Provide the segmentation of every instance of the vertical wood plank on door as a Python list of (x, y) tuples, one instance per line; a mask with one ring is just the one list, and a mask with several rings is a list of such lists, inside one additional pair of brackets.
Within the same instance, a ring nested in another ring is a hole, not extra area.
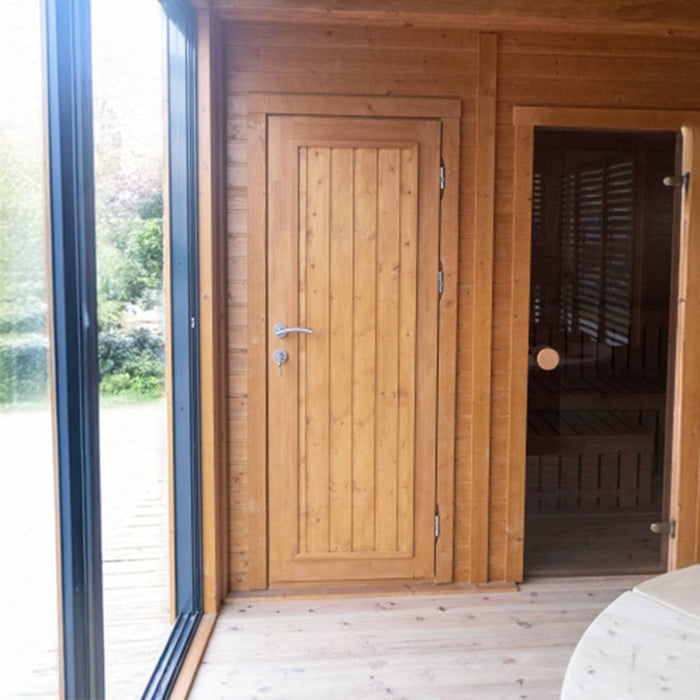
[(353, 322), (355, 342), (353, 353), (353, 551), (366, 551), (374, 549), (374, 501), (375, 497), (374, 454), (376, 336), (376, 237), (377, 215), (377, 153), (375, 149), (358, 148), (355, 152), (354, 185), (354, 257), (364, 261), (362, 266), (354, 266), (354, 317)]
[(313, 335), (297, 339), (296, 343), (306, 343), (306, 464), (305, 477), (306, 499), (306, 547), (308, 552), (327, 552), (329, 548), (329, 456), (330, 452), (328, 415), (330, 411), (328, 387), (329, 371), (329, 216), (330, 194), (330, 148), (309, 148), (307, 164), (308, 181), (306, 223), (306, 292), (305, 297), (306, 307), (305, 322), (313, 327)]
[[(307, 463), (306, 440), (306, 387), (307, 347), (306, 343), (300, 342), (298, 346), (298, 440), (298, 482), (297, 486), (299, 503), (298, 508), (298, 552), (307, 552), (307, 520), (306, 477)], [(306, 271), (307, 258), (306, 251), (308, 228), (307, 219), (308, 203), (307, 199), (308, 187), (308, 148), (301, 145), (298, 149), (299, 190), (298, 227), (298, 261), (299, 275), (298, 298), (299, 307), (298, 324), (303, 327), (307, 327), (306, 286), (307, 282)]]
[(350, 552), (352, 548), (352, 380), (353, 283), (354, 257), (353, 234), (353, 176), (354, 162), (352, 149), (333, 148), (331, 156), (330, 253), (330, 422), (330, 552)]
[(399, 340), (398, 470), (397, 516), (398, 520), (397, 545), (399, 551), (406, 553), (413, 551), (414, 463), (415, 458), (414, 439), (415, 413), (416, 304), (416, 291), (417, 247), (416, 235), (418, 218), (417, 202), (418, 174), (418, 156), (417, 147), (401, 150), (400, 183), (400, 236), (399, 325), (401, 332)]
[(378, 150), (377, 189), (377, 265), (376, 269), (377, 287), (377, 322), (375, 464), (375, 548), (379, 551), (395, 551), (397, 546), (397, 488), (398, 406), (397, 402), (398, 388), (399, 328), (397, 311), (399, 298), (400, 254), (400, 150), (383, 148)]

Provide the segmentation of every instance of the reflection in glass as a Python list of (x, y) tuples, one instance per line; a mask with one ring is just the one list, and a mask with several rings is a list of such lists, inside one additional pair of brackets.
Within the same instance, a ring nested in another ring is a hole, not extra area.
[(120, 699), (139, 696), (157, 662), (170, 630), (168, 503), (168, 470), (164, 291), (163, 286), (164, 55), (163, 12), (157, 0), (133, 0), (117, 3), (107, 0), (92, 1), (98, 291), (102, 513), (107, 697)]
[(42, 55), (40, 3), (23, 0), (5, 0), (0, 28), (0, 83), (3, 93), (0, 117), (0, 553), (4, 575), (0, 576), (0, 598), (5, 601), (0, 636), (0, 653), (12, 662), (5, 664), (0, 693), (3, 697), (58, 697), (58, 688), (56, 542), (52, 428), (48, 384), (48, 358), (45, 187)]
[[(667, 369), (673, 226), (673, 191), (663, 185), (663, 178), (674, 173), (675, 133), (543, 131), (536, 131), (533, 186), (530, 334), (531, 361), (528, 384), (526, 563), (527, 574), (590, 574), (653, 573), (664, 567), (660, 537), (650, 534), (649, 524), (663, 519)], [(543, 347), (559, 355), (559, 362), (546, 372), (536, 360)]]

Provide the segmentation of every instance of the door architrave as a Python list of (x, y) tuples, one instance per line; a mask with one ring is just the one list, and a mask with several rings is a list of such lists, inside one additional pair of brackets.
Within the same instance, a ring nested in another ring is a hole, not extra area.
[(327, 97), (285, 94), (253, 94), (248, 97), (248, 435), (248, 587), (254, 590), (268, 587), (267, 388), (269, 323), (267, 317), (266, 277), (267, 257), (266, 185), (267, 179), (267, 119), (272, 115), (360, 116), (378, 118), (414, 118), (440, 120), (442, 132), (442, 154), (447, 185), (442, 197), (440, 211), (440, 261), (443, 273), (444, 287), (439, 306), (438, 333), (438, 379), (436, 482), (437, 505), (441, 526), (435, 549), (435, 582), (451, 582), (453, 576), (454, 522), (454, 435), (455, 431), (458, 244), (459, 140), (460, 100), (449, 98), (428, 98), (347, 96)]
[[(523, 575), (527, 398), (528, 337), (530, 290), (532, 187), (535, 127), (641, 131), (681, 131), (690, 148), (684, 147), (684, 170), (691, 170), (693, 162), (700, 163), (700, 112), (686, 111), (591, 108), (524, 107), (517, 106), (513, 110), (513, 123), (515, 127), (513, 245), (513, 268), (511, 280), (511, 321), (509, 454), (506, 567), (508, 581), (522, 581)], [(700, 185), (694, 185), (692, 177), (683, 198), (681, 232), (679, 237), (677, 310), (673, 411), (674, 418), (671, 454), (670, 516), (676, 520), (676, 537), (670, 540), (668, 550), (668, 569), (675, 569), (700, 561), (700, 443), (697, 426), (700, 419), (700, 366), (693, 351), (700, 339), (700, 268), (689, 265), (693, 255), (700, 255), (700, 216), (690, 217), (690, 211), (700, 212)]]

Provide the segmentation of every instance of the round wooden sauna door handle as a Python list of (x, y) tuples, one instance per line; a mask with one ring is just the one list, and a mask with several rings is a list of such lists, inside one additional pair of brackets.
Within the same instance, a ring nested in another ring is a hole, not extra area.
[(548, 371), (555, 369), (559, 365), (560, 359), (559, 353), (553, 348), (546, 346), (535, 348), (533, 352), (536, 364), (541, 369)]

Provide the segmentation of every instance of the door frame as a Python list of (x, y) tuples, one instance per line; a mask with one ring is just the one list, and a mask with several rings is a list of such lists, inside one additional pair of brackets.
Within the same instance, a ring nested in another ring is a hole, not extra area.
[(267, 245), (266, 201), (267, 119), (272, 115), (358, 116), (380, 118), (411, 118), (440, 120), (442, 130), (442, 156), (447, 184), (441, 200), (439, 257), (445, 286), (439, 304), (438, 333), (438, 377), (436, 484), (437, 505), (441, 526), (435, 549), (435, 582), (451, 582), (453, 577), (454, 503), (454, 447), (456, 390), (458, 237), (459, 147), (460, 100), (449, 98), (418, 98), (351, 96), (327, 97), (285, 94), (253, 94), (248, 97), (248, 316), (247, 320), (248, 384), (248, 581), (250, 589), (263, 589), (268, 587), (267, 420), (268, 325), (266, 289)]
[[(700, 112), (684, 111), (584, 108), (531, 107), (517, 106), (513, 108), (514, 140), (514, 198), (511, 303), (510, 409), (511, 421), (509, 432), (510, 453), (508, 481), (507, 526), (508, 539), (506, 569), (508, 581), (522, 581), (523, 574), (525, 502), (528, 341), (530, 289), (532, 190), (535, 127), (646, 131), (660, 130), (682, 132), (684, 143), (683, 170), (690, 172), (694, 161), (700, 164)], [(693, 350), (700, 341), (700, 266), (690, 266), (690, 261), (700, 256), (700, 217), (690, 217), (692, 210), (700, 211), (700, 185), (693, 185), (693, 175), (683, 195), (678, 261), (678, 292), (675, 302), (678, 315), (675, 332), (673, 403), (674, 418), (671, 453), (670, 517), (676, 520), (676, 536), (668, 542), (668, 570), (693, 564), (700, 560), (700, 432), (700, 365)]]

